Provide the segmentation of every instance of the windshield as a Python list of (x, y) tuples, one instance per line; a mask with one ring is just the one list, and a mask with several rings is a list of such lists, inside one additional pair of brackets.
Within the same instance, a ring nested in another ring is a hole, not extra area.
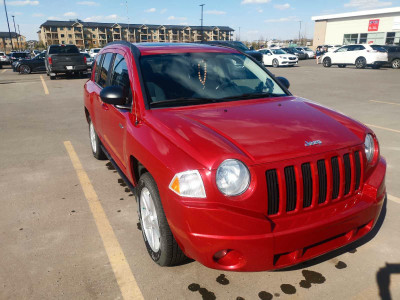
[(313, 50), (307, 47), (303, 49), (307, 50), (305, 51), (311, 51)]
[(275, 54), (288, 54), (286, 52), (281, 49), (275, 49), (271, 51)]
[(140, 62), (144, 80), (147, 90), (150, 106), (155, 107), (176, 106), (198, 104), (212, 102), (239, 100), (250, 98), (262, 98), (272, 96), (285, 96), (286, 94), (280, 86), (272, 80), (268, 73), (251, 59), (242, 54), (220, 53), (186, 53), (181, 54), (151, 55), (142, 57)]
[(68, 45), (64, 46), (51, 46), (49, 50), (49, 54), (73, 54), (77, 53), (78, 54), (80, 53), (78, 48), (74, 45)]
[(100, 49), (93, 49), (94, 54), (95, 53), (99, 53)]

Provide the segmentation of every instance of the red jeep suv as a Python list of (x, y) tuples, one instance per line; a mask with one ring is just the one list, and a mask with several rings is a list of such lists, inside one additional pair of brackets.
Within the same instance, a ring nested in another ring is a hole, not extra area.
[(293, 265), (333, 250), (359, 239), (371, 230), (379, 217), (386, 191), (385, 183), (386, 161), (380, 156), (378, 141), (371, 129), (339, 113), (305, 99), (293, 96), (288, 90), (289, 82), (283, 78), (277, 78), (251, 57), (232, 48), (193, 44), (132, 44), (125, 42), (113, 42), (102, 49), (96, 59), (91, 78), (84, 86), (84, 104), (93, 155), (98, 159), (108, 158), (135, 193), (144, 241), (151, 258), (162, 267), (179, 264), (189, 257), (211, 268), (238, 271), (255, 271), (275, 269)]

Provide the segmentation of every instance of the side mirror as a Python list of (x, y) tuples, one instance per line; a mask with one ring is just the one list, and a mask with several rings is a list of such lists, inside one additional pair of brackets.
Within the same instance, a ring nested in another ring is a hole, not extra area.
[(100, 93), (100, 97), (104, 103), (110, 104), (113, 105), (124, 105), (125, 103), (124, 91), (123, 91), (122, 87), (118, 86), (109, 86), (104, 88), (103, 88)]
[(284, 77), (276, 77), (277, 80), (284, 86), (285, 86), (288, 90), (290, 86), (290, 82)]

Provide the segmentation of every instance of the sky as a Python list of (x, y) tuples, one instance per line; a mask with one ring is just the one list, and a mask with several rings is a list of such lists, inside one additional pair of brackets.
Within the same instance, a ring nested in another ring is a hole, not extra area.
[[(139, 24), (165, 24), (200, 25), (201, 9), (199, 5), (204, 3), (204, 25), (230, 26), (238, 36), (240, 27), (240, 39), (250, 41), (261, 39), (293, 39), (299, 36), (300, 24), (302, 35), (312, 39), (314, 23), (310, 18), (314, 16), (380, 8), (395, 7), (400, 6), (400, 0), (337, 0), (333, 1), (303, 0), (171, 0), (149, 0), (145, 1), (123, 0), (95, 0), (91, 1), (75, 0), (6, 0), (11, 30), (15, 31), (11, 16), (15, 15), (15, 22), (20, 25), (21, 34), (26, 36), (27, 40), (38, 39), (37, 32), (41, 24), (48, 20), (61, 20), (80, 19), (85, 21), (112, 22)], [(5, 0), (0, 0), (0, 31), (8, 31), (3, 2)]]

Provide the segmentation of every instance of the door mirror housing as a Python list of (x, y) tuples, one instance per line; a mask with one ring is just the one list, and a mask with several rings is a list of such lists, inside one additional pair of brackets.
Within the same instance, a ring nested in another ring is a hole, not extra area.
[(104, 103), (110, 104), (113, 105), (124, 105), (125, 103), (124, 91), (123, 91), (122, 87), (118, 86), (109, 86), (104, 88), (103, 88), (100, 93), (100, 97)]
[(290, 84), (289, 80), (284, 77), (276, 77), (277, 80), (287, 89), (289, 89), (290, 85)]

